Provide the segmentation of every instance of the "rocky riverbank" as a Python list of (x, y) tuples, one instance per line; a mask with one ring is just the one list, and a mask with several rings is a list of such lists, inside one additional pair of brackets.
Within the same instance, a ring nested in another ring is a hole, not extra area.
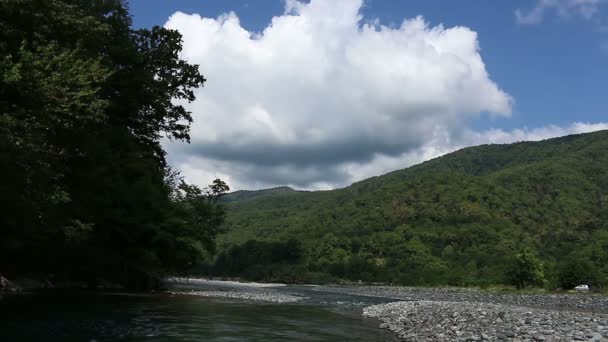
[(365, 316), (377, 318), (383, 322), (379, 327), (389, 329), (406, 341), (572, 341), (608, 341), (608, 315), (596, 313), (523, 308), (508, 305), (460, 302), (428, 301), (410, 301), (406, 302), (396, 302), (366, 307), (363, 312)]
[(323, 288), (324, 291), (385, 298), (407, 301), (431, 301), (477, 303), (483, 303), (505, 305), (520, 307), (539, 308), (554, 310), (566, 310), (608, 314), (608, 297), (603, 295), (588, 293), (533, 294), (511, 293), (494, 292), (485, 290), (456, 288), (422, 288), (391, 286), (328, 286)]
[(420, 288), (389, 286), (331, 286), (322, 288), (325, 291), (394, 299), (399, 301), (390, 303), (370, 306), (362, 310), (365, 316), (376, 318), (382, 321), (379, 327), (389, 329), (406, 341), (598, 341), (608, 341), (608, 298), (602, 295), (585, 293), (539, 294), (504, 293), (473, 289), (449, 288)]
[(283, 303), (300, 301), (304, 303), (331, 303), (342, 306), (344, 302), (370, 303), (362, 310), (365, 316), (377, 319), (381, 322), (379, 327), (390, 330), (405, 341), (510, 341), (514, 342), (535, 341), (608, 341), (608, 298), (599, 294), (579, 293), (544, 294), (530, 294), (495, 292), (475, 289), (449, 288), (419, 288), (392, 286), (312, 286), (305, 290), (301, 287), (286, 287), (282, 284), (243, 283), (208, 280), (190, 280), (186, 283), (173, 279), (177, 286), (170, 294), (228, 298), (249, 301)]
[(166, 283), (175, 289), (167, 292), (172, 295), (184, 295), (217, 298), (226, 298), (260, 302), (279, 303), (287, 303), (300, 301), (306, 297), (302, 297), (280, 292), (279, 289), (285, 286), (285, 284), (275, 284), (247, 282), (225, 281), (202, 279), (169, 278)]
[(173, 295), (185, 295), (216, 298), (226, 298), (260, 302), (281, 303), (287, 303), (300, 301), (304, 297), (283, 294), (272, 291), (257, 292), (249, 291), (238, 291), (234, 290), (224, 291), (193, 291), (169, 291), (167, 292)]

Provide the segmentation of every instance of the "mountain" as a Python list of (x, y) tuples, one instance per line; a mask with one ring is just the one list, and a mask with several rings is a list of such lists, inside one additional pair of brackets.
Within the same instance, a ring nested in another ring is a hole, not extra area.
[(304, 192), (306, 191), (298, 191), (286, 186), (285, 186), (268, 189), (249, 191), (251, 190), (241, 190), (226, 194), (221, 199), (223, 203), (242, 202), (255, 199), (258, 200), (262, 198), (272, 197), (276, 198), (295, 194)]
[[(226, 204), (228, 212), (224, 233), (220, 238), (220, 254), (213, 272), (262, 279), (305, 276), (415, 284), (477, 285), (515, 283), (524, 275), (531, 283), (549, 286), (570, 286), (572, 282), (583, 281), (600, 284), (606, 282), (608, 250), (608, 130), (593, 133), (574, 135), (537, 142), (523, 142), (505, 145), (485, 145), (466, 148), (415, 166), (358, 182), (346, 188), (329, 191), (301, 192), (288, 188), (279, 188), (250, 192), (237, 192), (229, 195)], [(280, 252), (282, 247), (297, 250), (289, 262), (259, 251), (269, 248)], [(228, 265), (237, 255), (248, 255), (244, 265)]]

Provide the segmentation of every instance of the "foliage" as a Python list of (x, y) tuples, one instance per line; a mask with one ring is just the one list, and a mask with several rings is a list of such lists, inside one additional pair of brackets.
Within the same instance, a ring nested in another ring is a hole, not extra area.
[(223, 251), (218, 255), (213, 266), (211, 273), (223, 276), (232, 276), (243, 275), (248, 278), (254, 280), (297, 282), (303, 279), (303, 275), (297, 265), (303, 256), (303, 251), (301, 243), (294, 239), (290, 239), (285, 242), (268, 242), (251, 240)]
[[(597, 285), (606, 284), (608, 248), (608, 130), (535, 142), (528, 142), (505, 145), (489, 145), (467, 148), (412, 167), (362, 181), (345, 188), (331, 191), (302, 192), (284, 188), (229, 194), (225, 197), (227, 211), (226, 232), (218, 237), (220, 252), (250, 240), (282, 242), (292, 239), (301, 240), (305, 256), (299, 264), (308, 271), (344, 279), (419, 285), (487, 286), (497, 284), (541, 285), (541, 270), (548, 286), (570, 286), (583, 279)], [(563, 270), (578, 270), (594, 274), (566, 281), (571, 277)], [(582, 262), (579, 266), (563, 267), (573, 258)], [(512, 272), (521, 261), (523, 268), (517, 273)], [(518, 258), (522, 251), (521, 245), (530, 249)]]
[(224, 216), (223, 210), (215, 202), (229, 188), (218, 179), (206, 192), (184, 182), (166, 166), (165, 154), (159, 142), (162, 137), (188, 141), (191, 115), (180, 103), (194, 100), (193, 88), (201, 86), (205, 80), (196, 67), (180, 59), (181, 38), (178, 32), (159, 27), (133, 30), (125, 2), (118, 0), (59, 0), (37, 1), (5, 0), (0, 3), (0, 159), (1, 166), (0, 198), (2, 237), (0, 241), (0, 270), (11, 273), (54, 273), (59, 276), (89, 280), (94, 283), (98, 277), (136, 287), (147, 287), (161, 275), (195, 265), (205, 255), (214, 252), (214, 240)]
[(559, 283), (561, 287), (569, 289), (582, 284), (593, 286), (602, 285), (602, 274), (598, 269), (598, 267), (589, 260), (584, 258), (580, 258), (576, 256), (571, 256), (571, 258), (567, 260), (560, 266), (559, 273)]
[(529, 248), (526, 248), (514, 256), (512, 263), (512, 268), (509, 272), (509, 280), (519, 289), (536, 286), (541, 287), (544, 285), (545, 281), (542, 262), (537, 258)]

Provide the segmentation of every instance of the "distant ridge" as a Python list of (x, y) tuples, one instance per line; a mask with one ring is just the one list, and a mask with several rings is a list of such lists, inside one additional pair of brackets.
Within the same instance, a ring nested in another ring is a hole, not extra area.
[(223, 202), (230, 203), (230, 202), (245, 201), (255, 199), (262, 197), (273, 196), (282, 196), (303, 192), (305, 191), (298, 191), (286, 186), (282, 186), (273, 188), (258, 190), (240, 190), (232, 192), (227, 194), (222, 198)]

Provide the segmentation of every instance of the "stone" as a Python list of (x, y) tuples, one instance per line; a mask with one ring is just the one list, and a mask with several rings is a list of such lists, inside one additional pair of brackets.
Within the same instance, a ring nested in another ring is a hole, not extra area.
[[(386, 287), (395, 291), (404, 291), (408, 298), (421, 299), (415, 302), (404, 302), (384, 304), (379, 305), (375, 317), (383, 317), (384, 322), (391, 322), (391, 331), (397, 331), (400, 326), (406, 331), (401, 337), (408, 333), (415, 332), (416, 337), (423, 340), (452, 341), (474, 341), (478, 340), (489, 341), (501, 340), (508, 341), (546, 341), (550, 342), (578, 340), (602, 341), (601, 334), (608, 335), (608, 297), (594, 295), (593, 300), (560, 294), (556, 295), (509, 295), (485, 293), (479, 291), (454, 289), (417, 289), (394, 287)], [(546, 309), (531, 308), (536, 305), (550, 308)], [(582, 304), (585, 310), (573, 309)], [(552, 306), (559, 307), (559, 311), (551, 310)], [(398, 292), (393, 292), (393, 298), (398, 297)], [(438, 334), (444, 334), (444, 338), (438, 338)], [(406, 321), (401, 320), (402, 316)]]

